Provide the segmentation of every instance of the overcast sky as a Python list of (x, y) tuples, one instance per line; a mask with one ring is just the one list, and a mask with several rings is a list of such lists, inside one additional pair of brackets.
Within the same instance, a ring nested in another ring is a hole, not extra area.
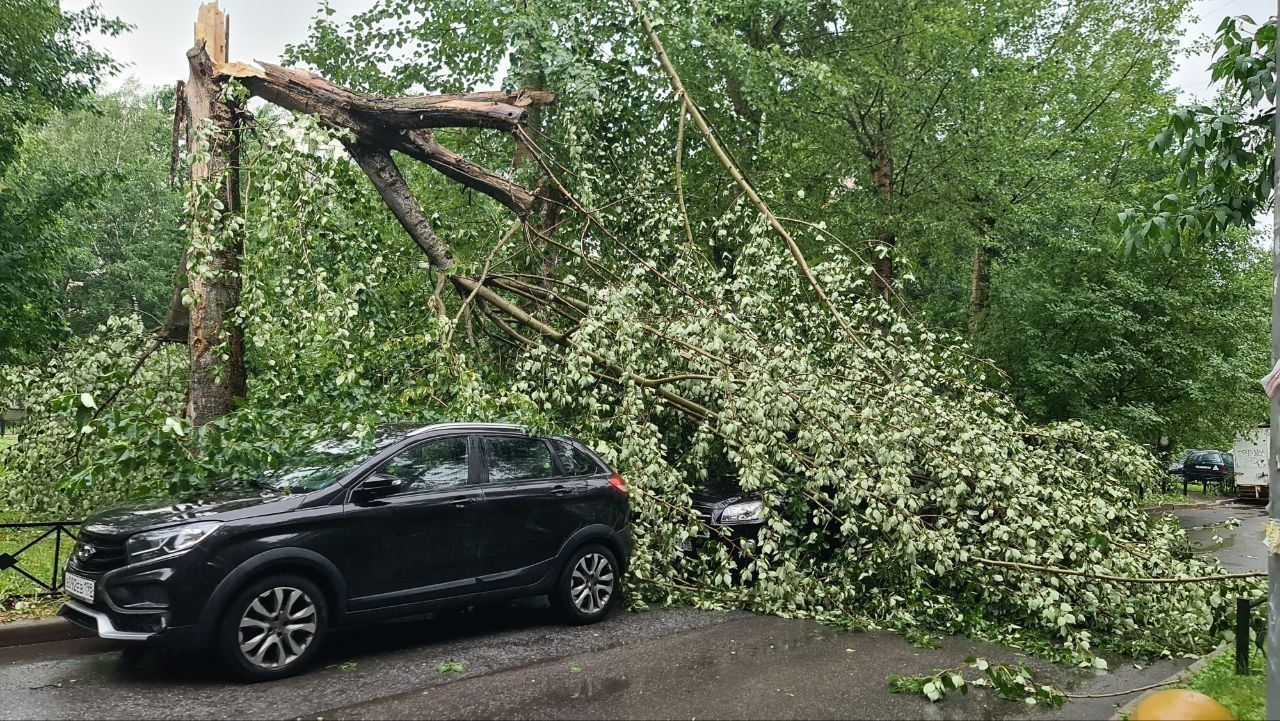
[[(192, 43), (192, 27), (200, 0), (99, 0), (106, 13), (120, 17), (135, 26), (135, 30), (123, 37), (105, 40), (102, 44), (119, 60), (129, 65), (121, 76), (133, 76), (145, 85), (168, 85), (186, 76), (185, 53)], [(311, 18), (319, 6), (319, 0), (222, 0), (221, 4), (231, 17), (230, 59), (278, 61), (286, 44), (298, 42), (304, 38)], [(1276, 0), (1195, 0), (1194, 11), (1200, 18), (1186, 28), (1184, 46), (1188, 51), (1196, 40), (1213, 33), (1221, 19), (1228, 15), (1250, 15), (1257, 21), (1276, 13)], [(1181, 89), (1184, 100), (1209, 95), (1208, 55), (1185, 52), (1178, 58), (1178, 68), (1172, 82)], [(347, 17), (372, 4), (373, 0), (330, 0), (338, 15)], [(62, 0), (66, 9), (78, 9), (88, 4), (90, 0)], [(1161, 0), (1117, 0), (1128, 2), (1157, 2)], [(121, 78), (108, 85), (119, 86)]]

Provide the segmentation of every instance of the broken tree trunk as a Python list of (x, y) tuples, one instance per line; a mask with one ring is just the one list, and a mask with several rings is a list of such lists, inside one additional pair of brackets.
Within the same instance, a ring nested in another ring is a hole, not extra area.
[(239, 179), (239, 110), (223, 97), (225, 82), (214, 75), (214, 68), (227, 60), (228, 19), (215, 2), (201, 5), (195, 29), (195, 46), (187, 53), (190, 75), (185, 87), (185, 113), (190, 137), (204, 137), (208, 155), (191, 163), (192, 192), (210, 179), (217, 179), (216, 191), (209, 197), (197, 195), (190, 246), (185, 256), (189, 316), (188, 343), (190, 362), (186, 415), (196, 427), (233, 411), (236, 399), (246, 394), (243, 332), (232, 317), (241, 291), (240, 262), (243, 246), (239, 229), (233, 226), (241, 211)]

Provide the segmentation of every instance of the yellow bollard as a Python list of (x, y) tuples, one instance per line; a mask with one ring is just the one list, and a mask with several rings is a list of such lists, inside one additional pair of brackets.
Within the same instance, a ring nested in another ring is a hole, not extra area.
[(1157, 692), (1140, 702), (1129, 718), (1133, 721), (1235, 721), (1235, 716), (1224, 706), (1210, 697), (1195, 691), (1184, 689), (1170, 689)]

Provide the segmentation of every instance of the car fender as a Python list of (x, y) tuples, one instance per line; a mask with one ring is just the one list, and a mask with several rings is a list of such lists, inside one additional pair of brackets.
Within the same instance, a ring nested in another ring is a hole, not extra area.
[(610, 545), (621, 549), (618, 560), (624, 571), (629, 564), (629, 558), (625, 557), (629, 550), (625, 544), (620, 543), (618, 538), (620, 531), (604, 524), (593, 524), (584, 527), (573, 533), (562, 545), (556, 559), (555, 568), (560, 568), (567, 561), (570, 554), (583, 544), (593, 541), (601, 540), (608, 541)]
[(334, 607), (331, 611), (335, 620), (340, 619), (346, 612), (347, 593), (345, 581), (336, 567), (325, 557), (311, 550), (293, 547), (285, 547), (267, 550), (253, 556), (239, 564), (216, 586), (200, 616), (199, 627), (206, 632), (211, 632), (219, 621), (223, 610), (238, 590), (252, 577), (273, 567), (304, 566), (319, 573), (330, 587)]

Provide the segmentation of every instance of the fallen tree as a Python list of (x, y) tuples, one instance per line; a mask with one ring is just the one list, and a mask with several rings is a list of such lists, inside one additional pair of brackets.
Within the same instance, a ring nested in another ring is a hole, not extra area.
[[(143, 412), (147, 383), (119, 394), (126, 405), (103, 412), (71, 391), (84, 381), (72, 367), (49, 383), (40, 398), (71, 400), (37, 428), (16, 473), (29, 479), (74, 437), (69, 490), (93, 493), (95, 483), (131, 469), (152, 488), (185, 488), (219, 474), (250, 475), (282, 454), (281, 425), (303, 440), (332, 432), (337, 395), (346, 399), (345, 430), (359, 433), (387, 409), (421, 417), (425, 408), (564, 428), (593, 442), (631, 481), (638, 544), (631, 571), (640, 600), (731, 606), (842, 623), (977, 634), (1088, 658), (1098, 646), (1150, 653), (1201, 648), (1212, 642), (1246, 582), (1191, 554), (1177, 525), (1148, 517), (1136, 496), (1156, 483), (1161, 470), (1147, 453), (1119, 435), (1073, 423), (1033, 428), (987, 380), (995, 370), (969, 356), (962, 340), (942, 334), (882, 300), (871, 264), (850, 251), (810, 266), (791, 233), (825, 234), (820, 225), (784, 222), (723, 150), (646, 22), (643, 27), (675, 86), (682, 120), (689, 116), (743, 195), (713, 230), (740, 250), (733, 274), (718, 272), (684, 239), (693, 236), (677, 174), (675, 193), (649, 192), (672, 177), (659, 154), (639, 177), (619, 179), (619, 192), (587, 203), (553, 158), (525, 128), (522, 105), (551, 101), (550, 94), (518, 93), (379, 99), (345, 90), (300, 70), (226, 63), (212, 72), (300, 115), (281, 127), (260, 127), (259, 189), (249, 197), (246, 225), (260, 240), (245, 262), (245, 300), (238, 316), (260, 365), (247, 407), (192, 433), (154, 403)], [(418, 161), (507, 209), (511, 229), (477, 257), (462, 259), (420, 203), (393, 151)], [(706, 545), (698, 555), (680, 549), (708, 530), (690, 510), (689, 493), (710, 474), (732, 478), (744, 491), (763, 493), (765, 526), (755, 541)], [(430, 271), (457, 291), (447, 299), (438, 285), (392, 309), (377, 289), (392, 269), (365, 236), (373, 221), (337, 208), (389, 210), (426, 258)], [(540, 179), (526, 187), (444, 150), (433, 133), (446, 125), (508, 132)], [(527, 249), (554, 248), (562, 255), (554, 275), (514, 268), (502, 248), (517, 233)], [(454, 339), (470, 309), (495, 350)], [(553, 188), (563, 209), (550, 228), (531, 209), (551, 195), (527, 187)], [(103, 373), (117, 384), (133, 377), (126, 364)], [(151, 381), (170, 397), (181, 374)], [(498, 349), (507, 354), (501, 374), (492, 371)], [(160, 356), (138, 365), (156, 374)], [(313, 397), (313, 384), (331, 390), (331, 397)], [(349, 156), (371, 184), (359, 185)]]

